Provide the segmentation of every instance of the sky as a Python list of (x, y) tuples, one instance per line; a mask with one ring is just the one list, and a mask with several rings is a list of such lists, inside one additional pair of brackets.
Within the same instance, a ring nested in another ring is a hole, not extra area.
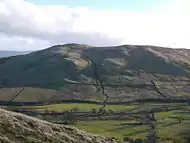
[(8, 50), (27, 51), (43, 49), (58, 44), (73, 43), (93, 45), (94, 46), (110, 46), (127, 44), (140, 45), (151, 45), (175, 48), (190, 48), (190, 15), (189, 17), (190, 9), (189, 10), (190, 0), (0, 0), (0, 50)]
[(120, 9), (127, 10), (125, 9), (132, 10), (145, 10), (156, 4), (160, 4), (170, 0), (157, 0), (159, 1), (153, 0), (27, 0), (28, 2), (32, 2), (36, 4), (45, 5), (66, 5), (70, 7), (78, 7), (80, 6), (87, 7), (95, 9), (110, 10), (122, 10)]

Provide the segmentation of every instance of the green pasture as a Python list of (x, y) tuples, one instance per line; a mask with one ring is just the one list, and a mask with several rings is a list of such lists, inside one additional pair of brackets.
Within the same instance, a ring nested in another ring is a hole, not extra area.
[[(189, 132), (190, 124), (190, 112), (187, 110), (190, 110), (190, 106), (186, 104), (171, 104), (163, 103), (165, 104), (157, 103), (149, 103), (141, 105), (142, 107), (134, 111), (143, 111), (149, 110), (155, 108), (164, 107), (175, 108), (179, 107), (181, 109), (179, 110), (169, 111), (165, 111), (154, 114), (157, 121), (156, 125), (157, 135), (160, 139), (163, 139), (158, 142), (169, 143), (169, 142), (174, 143), (183, 142), (184, 135), (183, 133)], [(124, 121), (119, 119), (115, 120), (106, 120), (80, 121), (76, 121), (78, 122), (74, 126), (80, 129), (88, 132), (105, 136), (111, 136), (117, 138), (122, 141), (124, 138), (129, 137), (134, 139), (141, 138), (139, 139), (144, 139), (147, 137), (149, 128), (148, 125), (143, 125), (139, 126), (135, 125), (126, 125), (130, 123), (135, 123), (138, 121), (134, 120), (128, 120)], [(65, 103), (63, 104), (56, 104), (40, 106), (23, 106), (22, 108), (37, 110), (42, 112), (46, 110), (59, 112), (66, 111), (70, 110), (74, 108), (78, 108), (78, 111), (92, 111), (92, 109), (96, 109), (97, 111), (103, 106), (101, 105), (82, 103)], [(122, 111), (128, 111), (140, 105), (107, 105), (105, 108), (107, 110), (111, 109), (116, 113)], [(185, 119), (186, 120), (182, 120), (180, 124), (178, 118), (180, 117)], [(19, 108), (21, 107), (16, 107)]]
[[(99, 109), (103, 106), (101, 105), (94, 104), (80, 103), (66, 103), (62, 104), (56, 104), (40, 106), (25, 106), (21, 108), (27, 108), (41, 110), (46, 110), (59, 112), (66, 111), (70, 110), (74, 108), (78, 108), (78, 111), (92, 111), (92, 109), (100, 110)], [(135, 107), (135, 104), (134, 106), (130, 105), (132, 106), (116, 105), (108, 105), (104, 108), (107, 110), (111, 109), (112, 110), (116, 112), (116, 111), (129, 110)]]

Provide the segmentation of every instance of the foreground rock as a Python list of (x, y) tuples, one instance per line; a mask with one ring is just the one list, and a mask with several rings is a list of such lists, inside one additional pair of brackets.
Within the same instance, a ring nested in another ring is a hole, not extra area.
[(83, 131), (81, 131), (75, 128), (59, 125), (54, 124), (44, 121), (31, 117), (21, 114), (8, 111), (0, 109), (0, 143), (52, 143), (117, 143), (112, 138), (108, 138), (99, 136), (92, 135)]

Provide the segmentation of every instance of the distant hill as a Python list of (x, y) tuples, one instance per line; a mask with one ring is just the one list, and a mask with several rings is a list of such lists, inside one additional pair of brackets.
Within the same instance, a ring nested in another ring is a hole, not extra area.
[[(171, 83), (178, 84), (188, 84), (190, 79), (190, 50), (186, 49), (175, 49), (150, 46), (126, 45), (111, 47), (94, 47), (86, 45), (72, 44), (67, 44), (63, 45), (57, 45), (50, 48), (25, 55), (3, 58), (0, 61), (0, 82), (2, 87), (14, 88), (17, 87), (27, 87), (25, 92), (29, 91), (31, 92), (26, 94), (33, 96), (27, 99), (34, 100), (47, 100), (75, 98), (86, 99), (86, 98), (95, 99), (100, 96), (95, 85), (71, 84), (69, 83), (96, 83), (97, 73), (101, 81), (101, 82), (111, 84), (150, 84), (151, 79), (161, 86), (166, 83), (171, 84)], [(150, 91), (147, 95), (147, 90), (136, 91), (135, 93), (133, 89), (124, 88), (118, 92), (118, 88), (111, 88), (109, 87), (105, 89), (108, 94), (114, 97), (109, 100), (125, 101), (122, 99), (145, 98), (152, 97), (157, 94)], [(190, 88), (179, 88), (170, 86), (166, 87), (164, 85), (162, 91), (167, 93), (168, 96), (180, 94), (186, 96), (190, 93)], [(15, 100), (26, 100), (25, 94)], [(40, 93), (34, 97), (33, 87)], [(51, 95), (48, 95), (45, 91), (51, 91)], [(0, 97), (4, 99), (3, 92)], [(54, 92), (58, 89), (61, 93)], [(55, 94), (58, 96), (50, 96)], [(45, 94), (47, 98), (43, 98)], [(93, 69), (96, 65), (96, 70)]]
[(21, 52), (17, 51), (0, 51), (0, 57), (8, 57), (13, 56), (22, 55), (30, 53), (29, 51), (19, 51)]
[(0, 142), (3, 143), (11, 143), (15, 142), (24, 143), (31, 143), (35, 142), (44, 143), (92, 143), (114, 143), (118, 142), (109, 137), (103, 137), (95, 135), (90, 134), (72, 127), (65, 126), (61, 125), (53, 124), (46, 121), (41, 120), (21, 114), (8, 111), (0, 109)]

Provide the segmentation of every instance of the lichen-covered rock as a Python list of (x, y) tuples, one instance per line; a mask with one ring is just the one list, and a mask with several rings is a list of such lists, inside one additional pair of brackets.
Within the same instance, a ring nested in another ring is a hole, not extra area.
[(114, 143), (118, 142), (111, 138), (107, 137), (103, 137), (90, 134), (72, 127), (64, 126), (50, 123), (46, 121), (41, 120), (21, 114), (0, 109), (0, 143)]

